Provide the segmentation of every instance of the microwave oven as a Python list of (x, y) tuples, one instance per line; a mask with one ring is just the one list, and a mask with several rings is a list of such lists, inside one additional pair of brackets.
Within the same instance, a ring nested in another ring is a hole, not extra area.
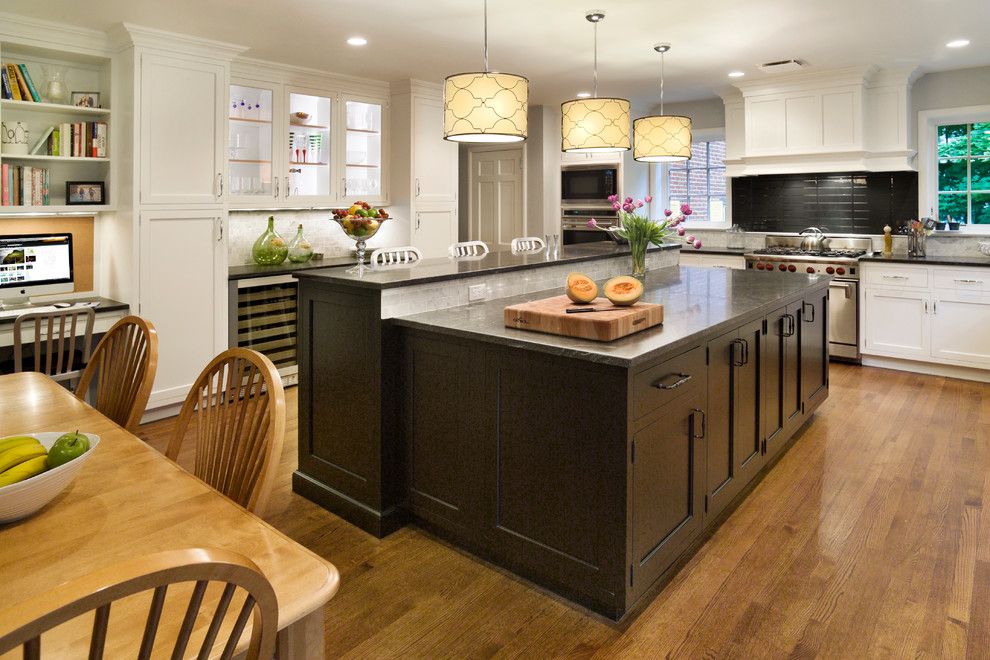
[(563, 202), (586, 201), (605, 203), (607, 196), (618, 194), (617, 183), (617, 169), (613, 167), (596, 167), (590, 168), (584, 167), (582, 168), (570, 168), (562, 170), (561, 177), (561, 198)]

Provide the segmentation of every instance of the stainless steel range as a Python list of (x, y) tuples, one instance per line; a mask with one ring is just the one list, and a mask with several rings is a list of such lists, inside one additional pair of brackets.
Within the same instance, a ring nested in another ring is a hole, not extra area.
[[(831, 357), (844, 360), (860, 361), (858, 328), (859, 324), (859, 258), (872, 252), (872, 239), (865, 237), (828, 236), (819, 233), (799, 236), (767, 236), (765, 248), (744, 255), (747, 269), (783, 276), (790, 273), (815, 274), (826, 274), (833, 277), (829, 287), (829, 337)], [(817, 243), (814, 247), (809, 248), (809, 243)]]

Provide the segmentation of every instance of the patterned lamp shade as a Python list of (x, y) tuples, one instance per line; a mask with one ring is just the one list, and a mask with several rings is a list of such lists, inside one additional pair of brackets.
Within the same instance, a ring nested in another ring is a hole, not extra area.
[(682, 116), (660, 115), (643, 117), (634, 121), (634, 160), (646, 162), (673, 162), (691, 159), (692, 125), (690, 118)]
[(489, 143), (525, 141), (528, 131), (528, 79), (515, 74), (488, 72), (475, 72), (451, 75), (446, 78), (444, 84), (444, 138), (451, 141)]
[(630, 104), (628, 100), (617, 98), (588, 98), (572, 100), (562, 103), (562, 139), (561, 150), (565, 152), (611, 152), (624, 151), (630, 149)]

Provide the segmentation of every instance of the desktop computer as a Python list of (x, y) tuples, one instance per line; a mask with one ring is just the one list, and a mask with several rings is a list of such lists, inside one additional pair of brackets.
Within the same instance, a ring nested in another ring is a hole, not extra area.
[(0, 235), (0, 309), (11, 309), (29, 306), (30, 296), (73, 292), (72, 235), (67, 233), (52, 233), (50, 234)]

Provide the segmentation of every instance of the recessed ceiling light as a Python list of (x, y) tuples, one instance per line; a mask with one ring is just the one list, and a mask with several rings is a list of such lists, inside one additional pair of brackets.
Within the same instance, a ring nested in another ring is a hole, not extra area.
[(951, 48), (961, 48), (969, 45), (970, 41), (966, 39), (958, 39), (946, 43), (946, 47)]
[(578, 92), (576, 95), (577, 98), (587, 98), (591, 97), (591, 93), (590, 92), (582, 91), (583, 92)]
[(732, 71), (728, 73), (728, 77), (733, 78), (737, 78), (742, 77), (746, 74), (745, 73), (741, 71)]
[(354, 46), (363, 46), (367, 44), (367, 39), (359, 36), (355, 36), (347, 39), (347, 44)]

